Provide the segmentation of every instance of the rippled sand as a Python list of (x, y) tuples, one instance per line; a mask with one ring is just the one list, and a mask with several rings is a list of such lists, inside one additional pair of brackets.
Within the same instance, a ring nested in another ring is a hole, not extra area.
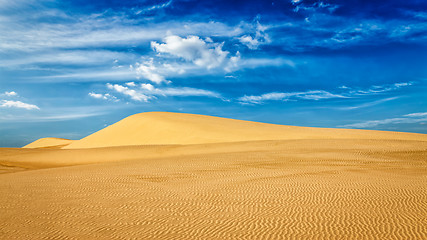
[(183, 145), (124, 146), (78, 149), (43, 148), (27, 149), (0, 148), (0, 239), (7, 239), (424, 239), (427, 235), (427, 136), (417, 134), (415, 139), (297, 139), (195, 144)]

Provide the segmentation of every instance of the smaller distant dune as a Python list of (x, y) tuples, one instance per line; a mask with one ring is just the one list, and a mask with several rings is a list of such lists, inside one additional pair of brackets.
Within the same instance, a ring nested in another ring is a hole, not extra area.
[(51, 148), (53, 149), (58, 148), (58, 149), (66, 146), (72, 143), (75, 140), (72, 140), (60, 138), (46, 137), (48, 138), (42, 138), (35, 141), (23, 147), (24, 148)]

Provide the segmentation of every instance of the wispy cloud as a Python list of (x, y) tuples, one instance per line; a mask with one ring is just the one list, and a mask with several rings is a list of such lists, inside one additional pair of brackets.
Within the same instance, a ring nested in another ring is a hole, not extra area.
[(128, 67), (122, 67), (124, 68), (94, 69), (87, 70), (75, 69), (71, 69), (61, 74), (53, 75), (47, 75), (29, 78), (28, 81), (53, 82), (57, 82), (64, 81), (68, 82), (73, 81), (79, 82), (80, 81), (128, 81), (137, 78), (137, 75)]
[(321, 1), (312, 3), (305, 3), (304, 1), (300, 0), (291, 0), (291, 3), (295, 6), (294, 8), (294, 12), (298, 12), (302, 11), (311, 12), (311, 13), (325, 10), (329, 12), (329, 13), (333, 13), (335, 10), (339, 8), (339, 5), (326, 3)]
[[(97, 47), (126, 46), (146, 44), (154, 40), (161, 39), (171, 34), (181, 35), (228, 36), (236, 36), (241, 33), (234, 28), (236, 27), (218, 22), (190, 22), (174, 21), (155, 23), (149, 25), (140, 23), (138, 19), (133, 19), (129, 16), (118, 13), (116, 15), (106, 14), (95, 14), (84, 16), (79, 16), (67, 15), (64, 13), (63, 19), (65, 23), (29, 23), (26, 21), (34, 21), (34, 19), (28, 20), (11, 16), (8, 18), (0, 18), (0, 32), (9, 34), (0, 36), (0, 51), (33, 52), (67, 49), (69, 53), (71, 48), (79, 51), (83, 48), (88, 47)], [(38, 28), (33, 26), (37, 24)]]
[(168, 7), (172, 4), (173, 1), (171, 0), (168, 1), (162, 4), (154, 5), (149, 7), (143, 8), (145, 9), (136, 10), (135, 14), (138, 15), (142, 13), (150, 12), (155, 10), (162, 9)]
[[(266, 101), (283, 101), (303, 99), (304, 100), (320, 100), (324, 99), (345, 98), (351, 98), (359, 96), (372, 95), (380, 94), (386, 92), (397, 90), (401, 88), (413, 85), (413, 82), (400, 82), (402, 83), (397, 83), (378, 86), (373, 86), (367, 89), (355, 89), (345, 86), (338, 87), (343, 90), (339, 93), (333, 93), (323, 90), (313, 90), (301, 92), (275, 92), (267, 93), (260, 95), (246, 95), (237, 99), (239, 103), (246, 104), (260, 104)], [(356, 106), (346, 107), (339, 109), (346, 110), (354, 109), (372, 106), (378, 104), (396, 99), (398, 97), (392, 97)]]
[(360, 95), (367, 95), (376, 94), (393, 91), (397, 90), (401, 88), (410, 86), (414, 84), (413, 82), (400, 82), (398, 83), (382, 85), (376, 85), (372, 86), (368, 89), (353, 89), (349, 91), (349, 94)]
[(175, 87), (157, 88), (150, 84), (146, 84), (142, 83), (140, 87), (145, 94), (147, 94), (157, 96), (180, 96), (184, 97), (189, 96), (201, 96), (217, 98), (221, 98), (220, 94), (212, 91), (187, 87)]
[(26, 66), (43, 65), (53, 65), (84, 66), (92, 66), (90, 67), (108, 65), (114, 66), (114, 61), (128, 61), (131, 59), (136, 59), (136, 54), (105, 50), (47, 50), (34, 52), (29, 55), (25, 54), (17, 54), (15, 56), (0, 60), (0, 66), (10, 68), (21, 68)]
[(282, 92), (276, 92), (268, 93), (257, 96), (252, 95), (250, 96), (245, 96), (238, 98), (238, 102), (245, 104), (260, 104), (265, 101), (278, 100), (283, 101), (287, 101), (293, 99), (316, 100), (324, 99), (339, 98), (346, 98), (345, 96), (331, 93), (326, 91), (320, 90), (312, 90), (314, 91), (298, 92), (290, 92), (286, 93)]
[(41, 109), (37, 106), (32, 104), (25, 103), (20, 101), (4, 100), (0, 100), (0, 107), (3, 108), (17, 108), (29, 110), (37, 110)]
[[(199, 96), (217, 98), (222, 98), (220, 94), (212, 91), (187, 87), (170, 87), (158, 88), (149, 83), (145, 83), (137, 84), (133, 82), (129, 82), (124, 85), (116, 84), (111, 84), (109, 83), (106, 85), (108, 89), (113, 90), (126, 96), (135, 101), (142, 102), (147, 102), (150, 100), (155, 99), (159, 96), (167, 97), (172, 96), (186, 97), (193, 96)], [(103, 97), (105, 95), (100, 94), (99, 97)]]
[(392, 118), (377, 120), (373, 120), (367, 121), (351, 124), (341, 125), (337, 127), (348, 128), (368, 128), (375, 127), (379, 125), (393, 124), (412, 123), (427, 122), (427, 112), (423, 112), (425, 113), (413, 113), (404, 115), (401, 117)]
[(363, 108), (370, 107), (386, 102), (394, 100), (400, 98), (398, 97), (389, 97), (391, 98), (387, 98), (378, 100), (365, 103), (357, 105), (345, 107), (340, 107), (336, 109), (343, 110), (350, 110)]
[(414, 113), (403, 115), (406, 117), (420, 117), (427, 116), (427, 112), (420, 112), (418, 113)]
[(1, 115), (0, 117), (0, 121), (4, 121), (23, 122), (50, 122), (63, 121), (74, 120), (102, 115), (105, 113), (66, 113), (64, 114), (45, 114), (41, 116), (37, 116), (31, 115), (32, 116), (24, 115), (26, 116), (12, 115)]

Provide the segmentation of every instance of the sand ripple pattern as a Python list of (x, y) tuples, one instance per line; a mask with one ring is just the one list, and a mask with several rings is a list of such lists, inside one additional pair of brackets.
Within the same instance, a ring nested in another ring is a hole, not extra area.
[[(350, 142), (318, 141), (281, 141), (256, 143), (257, 149), (252, 151), (201, 154), (92, 164), (6, 173), (0, 175), (0, 239), (6, 239), (427, 239), (427, 146), (423, 143), (400, 144), (391, 142), (377, 141)], [(236, 142), (233, 147), (241, 149)]]

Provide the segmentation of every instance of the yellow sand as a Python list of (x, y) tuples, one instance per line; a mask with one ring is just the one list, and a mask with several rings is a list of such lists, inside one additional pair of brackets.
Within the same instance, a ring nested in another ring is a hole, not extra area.
[(49, 137), (47, 138), (42, 138), (35, 141), (23, 147), (24, 148), (61, 148), (73, 142), (73, 140), (66, 139), (60, 138), (55, 138)]
[[(207, 136), (182, 136), (183, 141), (206, 141), (213, 138), (228, 140), (221, 143), (209, 143), (170, 145), (148, 145), (74, 149), (60, 149), (44, 148), (28, 149), (0, 148), (0, 189), (0, 239), (425, 239), (427, 229), (427, 135), (371, 131), (339, 130), (318, 129), (286, 127), (206, 117), (200, 117), (205, 125), (210, 122), (215, 133), (196, 127), (193, 132), (206, 132)], [(320, 135), (316, 138), (250, 141), (236, 141), (237, 135), (230, 139), (218, 133), (227, 121), (245, 135), (243, 125), (249, 126), (247, 136), (261, 130), (253, 129), (259, 126), (267, 128), (274, 127), (288, 129), (293, 133), (307, 129)], [(158, 135), (153, 134), (153, 138), (161, 143), (161, 137), (172, 136), (160, 131)], [(178, 114), (157, 113), (152, 115), (170, 115), (169, 125)], [(123, 143), (127, 140), (117, 139), (114, 143)], [(94, 137), (92, 144), (102, 140)], [(177, 127), (187, 124), (178, 122)], [(182, 115), (191, 118), (200, 116)], [(159, 126), (167, 126), (163, 121)], [(116, 137), (126, 137), (124, 133)], [(220, 126), (214, 126), (216, 120)]]

